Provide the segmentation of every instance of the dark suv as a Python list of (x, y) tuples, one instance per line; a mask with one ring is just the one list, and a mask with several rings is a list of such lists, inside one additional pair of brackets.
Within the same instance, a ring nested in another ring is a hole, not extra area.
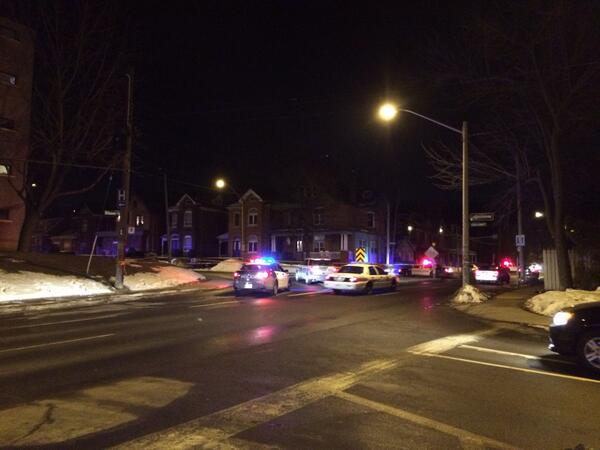
[(600, 302), (594, 302), (577, 305), (573, 307), (567, 308), (555, 314), (552, 325), (550, 327), (550, 342), (549, 349), (559, 354), (576, 355), (581, 363), (588, 368), (600, 374)]

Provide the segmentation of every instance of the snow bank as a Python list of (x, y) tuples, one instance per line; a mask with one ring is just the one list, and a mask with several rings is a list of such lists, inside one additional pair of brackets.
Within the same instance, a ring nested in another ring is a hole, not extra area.
[(24, 300), (42, 298), (103, 294), (112, 292), (110, 288), (98, 282), (85, 278), (68, 275), (65, 276), (38, 272), (25, 271), (9, 272), (0, 269), (0, 302), (5, 301)]
[(565, 291), (549, 291), (535, 296), (529, 299), (525, 302), (525, 307), (531, 311), (546, 316), (552, 316), (557, 312), (564, 308), (576, 305), (576, 304), (600, 301), (600, 287), (595, 291), (591, 291), (568, 289)]
[(124, 286), (133, 291), (141, 291), (145, 290), (167, 288), (179, 285), (201, 281), (206, 279), (204, 276), (196, 272), (178, 267), (170, 266), (154, 266), (152, 272), (139, 272), (132, 275), (126, 275), (124, 281)]
[(474, 286), (467, 284), (457, 292), (455, 296), (452, 300), (452, 303), (457, 304), (467, 304), (482, 303), (489, 299), (489, 295), (482, 292)]
[(240, 270), (243, 264), (241, 260), (235, 258), (231, 258), (220, 262), (216, 265), (211, 268), (210, 271), (224, 272), (228, 272), (232, 273)]

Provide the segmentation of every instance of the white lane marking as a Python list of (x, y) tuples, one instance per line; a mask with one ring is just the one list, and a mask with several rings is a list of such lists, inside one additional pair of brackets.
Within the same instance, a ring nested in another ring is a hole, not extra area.
[(526, 359), (546, 361), (554, 362), (558, 363), (571, 365), (575, 365), (575, 363), (571, 361), (561, 360), (556, 360), (549, 358), (532, 355), (511, 352), (494, 349), (482, 347), (467, 345), (460, 345), (459, 348), (465, 348), (474, 350), (482, 352), (486, 352), (493, 353), (510, 356), (514, 356), (521, 357)]
[(114, 448), (127, 449), (141, 449), (146, 450), (155, 449), (192, 448), (196, 446), (204, 448), (231, 448), (229, 439), (249, 429), (263, 424), (283, 415), (287, 414), (346, 389), (359, 382), (364, 378), (396, 367), (399, 359), (381, 359), (364, 363), (353, 370), (314, 378), (266, 395), (182, 424), (120, 444)]
[(234, 301), (227, 301), (223, 302), (209, 303), (197, 305), (191, 305), (190, 308), (214, 307), (216, 306), (232, 304), (239, 304), (240, 302), (236, 300)]
[(423, 356), (440, 358), (462, 362), (506, 369), (528, 373), (541, 375), (580, 381), (600, 384), (600, 380), (591, 379), (587, 378), (569, 375), (543, 371), (532, 369), (522, 368), (511, 366), (468, 359), (445, 355), (421, 353), (418, 355)]
[(517, 448), (508, 444), (480, 435), (431, 419), (394, 407), (345, 392), (338, 392), (334, 396), (356, 404), (367, 407), (373, 410), (385, 413), (433, 430), (456, 437), (463, 443), (468, 444), (470, 448), (474, 447), (483, 448), (512, 449)]
[(414, 354), (434, 354), (443, 353), (461, 345), (477, 342), (481, 340), (488, 335), (497, 333), (500, 328), (492, 328), (471, 334), (465, 334), (453, 335), (425, 342), (408, 348), (407, 351)]
[(7, 352), (24, 350), (43, 347), (50, 346), (59, 345), (69, 343), (84, 341), (88, 340), (99, 339), (108, 337), (116, 335), (114, 333), (107, 334), (87, 337), (68, 340), (59, 341), (47, 343), (28, 346), (20, 347), (5, 349), (0, 350), (0, 353), (4, 353)]
[(52, 322), (41, 323), (35, 324), (35, 323), (24, 325), (15, 326), (3, 328), (5, 329), (17, 329), (39, 327), (48, 326), (60, 324), (73, 323), (79, 322), (96, 320), (108, 318), (115, 317), (127, 314), (129, 313), (124, 312), (120, 312), (122, 313), (117, 313), (113, 314), (98, 316), (87, 318), (75, 319), (67, 320)]
[(289, 294), (288, 297), (294, 297), (310, 295), (314, 295), (322, 293), (328, 293), (332, 292), (328, 289), (324, 289), (317, 291), (305, 292), (303, 293)]

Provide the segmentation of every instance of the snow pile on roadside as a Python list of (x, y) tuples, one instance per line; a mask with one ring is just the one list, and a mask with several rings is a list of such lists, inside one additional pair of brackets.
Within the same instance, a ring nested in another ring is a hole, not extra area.
[(228, 272), (232, 273), (240, 270), (243, 264), (241, 260), (235, 258), (231, 258), (220, 262), (216, 265), (211, 268), (210, 271), (223, 272)]
[(85, 278), (68, 275), (64, 276), (37, 272), (26, 271), (8, 272), (0, 269), (0, 302), (5, 301), (24, 300), (55, 297), (89, 295), (111, 293), (110, 288), (98, 282)]
[(525, 307), (529, 310), (535, 313), (547, 316), (552, 316), (562, 309), (582, 303), (596, 302), (600, 301), (600, 287), (595, 291), (591, 291), (571, 289), (564, 291), (549, 291), (535, 296), (529, 299), (525, 302)]
[(484, 293), (475, 287), (467, 284), (458, 291), (455, 296), (452, 300), (452, 303), (457, 304), (473, 304), (482, 303), (489, 299), (489, 295)]
[(126, 275), (124, 281), (124, 286), (133, 291), (141, 291), (145, 290), (166, 288), (205, 280), (207, 277), (193, 271), (168, 265), (163, 266), (157, 266), (152, 268), (153, 272), (141, 272), (130, 275)]

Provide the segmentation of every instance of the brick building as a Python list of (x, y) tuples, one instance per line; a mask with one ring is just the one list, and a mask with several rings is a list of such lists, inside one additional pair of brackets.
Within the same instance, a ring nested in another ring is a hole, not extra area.
[(327, 196), (309, 195), (298, 202), (291, 203), (281, 202), (268, 202), (250, 188), (236, 203), (229, 205), (228, 250), (229, 255), (247, 257), (260, 254), (272, 254), (283, 260), (303, 260), (310, 257), (330, 257), (344, 262), (353, 260), (355, 247), (365, 247), (370, 262), (385, 262), (385, 210), (379, 202), (371, 201), (354, 204), (337, 200)]
[(21, 190), (25, 181), (24, 173), (25, 165), (24, 159), (29, 156), (29, 149), (33, 56), (34, 51), (32, 33), (29, 29), (0, 16), (0, 250), (15, 250), (18, 245), (20, 232), (25, 216), (25, 205), (13, 187)]

